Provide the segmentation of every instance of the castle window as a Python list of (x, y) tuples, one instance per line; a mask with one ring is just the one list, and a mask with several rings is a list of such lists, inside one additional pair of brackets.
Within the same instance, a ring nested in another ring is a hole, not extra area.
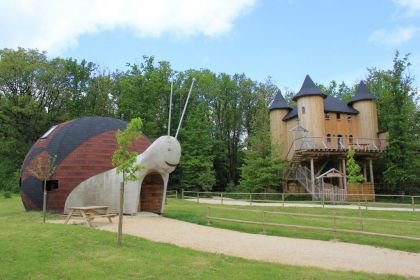
[(302, 114), (305, 114), (305, 108), (306, 107), (302, 106)]
[(330, 119), (330, 114), (329, 113), (325, 113), (325, 119), (328, 120)]
[(327, 134), (327, 143), (330, 143), (331, 141), (331, 134)]
[(339, 119), (340, 121), (341, 115), (340, 113), (336, 113), (336, 117), (338, 121)]
[(348, 114), (347, 116), (347, 120), (350, 121), (352, 120), (352, 115)]

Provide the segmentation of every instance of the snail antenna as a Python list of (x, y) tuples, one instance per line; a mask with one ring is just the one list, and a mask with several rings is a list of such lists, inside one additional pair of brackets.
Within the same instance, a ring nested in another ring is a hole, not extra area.
[(172, 80), (171, 85), (170, 98), (169, 105), (169, 109), (168, 126), (168, 136), (170, 136), (171, 120), (172, 103), (173, 89), (173, 82)]
[(177, 130), (175, 136), (176, 139), (178, 136), (179, 130), (180, 130), (184, 115), (187, 107), (192, 90), (195, 80), (195, 78), (193, 78), (192, 81), (187, 98), (182, 113)]

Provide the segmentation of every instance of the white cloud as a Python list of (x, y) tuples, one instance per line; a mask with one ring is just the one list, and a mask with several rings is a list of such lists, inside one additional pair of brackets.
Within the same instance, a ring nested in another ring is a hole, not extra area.
[(187, 37), (202, 34), (206, 36), (216, 36), (230, 31), (234, 20), (248, 11), (254, 6), (256, 0), (1, 0), (0, 5), (0, 48), (6, 47), (13, 48), (19, 46), (30, 48), (36, 48), (53, 52), (58, 52), (70, 46), (76, 46), (79, 35), (121, 28), (127, 28), (139, 37), (158, 37), (165, 33), (170, 33), (176, 36), (183, 36)]
[(409, 41), (419, 30), (419, 28), (412, 26), (408, 26), (404, 27), (399, 27), (392, 30), (383, 29), (379, 29), (375, 31), (371, 34), (369, 38), (369, 42), (374, 43), (379, 43), (395, 47)]
[(408, 15), (411, 16), (415, 15), (418, 12), (420, 12), (420, 0), (393, 0), (404, 9), (405, 9)]

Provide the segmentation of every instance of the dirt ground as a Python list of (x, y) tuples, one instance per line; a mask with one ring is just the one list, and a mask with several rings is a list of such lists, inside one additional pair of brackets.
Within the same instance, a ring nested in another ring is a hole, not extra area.
[[(309, 266), (337, 270), (348, 270), (384, 274), (393, 274), (420, 277), (420, 253), (411, 253), (370, 246), (331, 241), (325, 241), (279, 237), (245, 233), (199, 225), (162, 217), (138, 216), (126, 216), (124, 220), (123, 233), (144, 238), (153, 241), (174, 244), (180, 247), (185, 247), (201, 251), (216, 253), (261, 261), (294, 265)], [(96, 229), (114, 232), (117, 230), (117, 218), (112, 225), (105, 220), (95, 219), (94, 224)]]

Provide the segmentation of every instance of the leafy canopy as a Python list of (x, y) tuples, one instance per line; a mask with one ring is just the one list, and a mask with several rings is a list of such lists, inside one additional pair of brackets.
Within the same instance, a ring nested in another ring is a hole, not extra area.
[(138, 139), (142, 134), (141, 130), (143, 125), (141, 118), (133, 118), (129, 123), (125, 131), (118, 130), (116, 134), (116, 138), (119, 148), (114, 152), (112, 160), (112, 164), (117, 167), (117, 173), (123, 173), (123, 181), (132, 181), (137, 179), (137, 171), (141, 170), (141, 166), (135, 164), (138, 152), (134, 151), (129, 151), (133, 140)]
[(353, 149), (349, 149), (347, 153), (347, 180), (348, 184), (355, 184), (363, 182), (364, 179), (360, 172), (361, 171), (360, 167), (357, 163), (354, 158), (355, 151)]
[(45, 181), (52, 177), (55, 173), (57, 165), (56, 164), (57, 155), (52, 156), (48, 154), (48, 156), (43, 158), (44, 157), (38, 156), (36, 162), (35, 167), (29, 169), (29, 173), (38, 179), (42, 181)]

